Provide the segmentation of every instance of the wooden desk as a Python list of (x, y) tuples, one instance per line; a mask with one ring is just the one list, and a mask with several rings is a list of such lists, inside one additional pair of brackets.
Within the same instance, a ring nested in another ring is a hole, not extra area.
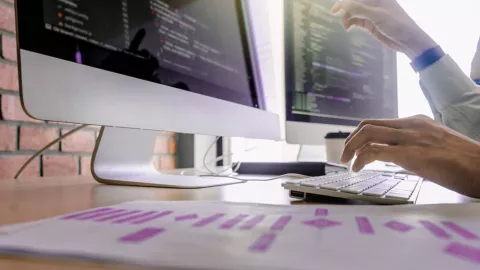
[[(288, 198), (288, 192), (281, 187), (281, 180), (266, 182), (255, 182), (214, 188), (195, 190), (182, 190), (134, 187), (108, 186), (97, 183), (91, 178), (40, 178), (15, 181), (11, 180), (0, 181), (0, 225), (37, 220), (96, 207), (107, 206), (135, 200), (195, 200), (241, 202), (276, 204), (288, 205), (306, 203)], [(140, 269), (133, 266), (107, 265), (88, 263), (15, 258), (11, 257), (0, 257), (0, 269), (44, 270), (71, 269)], [(473, 200), (449, 191), (429, 182), (424, 182), (418, 203), (423, 204), (450, 203), (459, 203), (472, 202)], [(334, 201), (327, 199), (323, 203), (350, 203), (346, 201)]]

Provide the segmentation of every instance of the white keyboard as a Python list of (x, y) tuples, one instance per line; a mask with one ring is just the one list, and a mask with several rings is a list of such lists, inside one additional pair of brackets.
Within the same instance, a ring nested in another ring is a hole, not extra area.
[(304, 179), (287, 181), (286, 183), (282, 184), (284, 188), (290, 190), (290, 196), (296, 198), (302, 198), (306, 199), (309, 194), (328, 196), (347, 199), (360, 200), (384, 204), (414, 204), (417, 198), (422, 184), (422, 178), (416, 176), (401, 174), (389, 173), (371, 172), (351, 173), (345, 173), (333, 174), (325, 176), (308, 178)]

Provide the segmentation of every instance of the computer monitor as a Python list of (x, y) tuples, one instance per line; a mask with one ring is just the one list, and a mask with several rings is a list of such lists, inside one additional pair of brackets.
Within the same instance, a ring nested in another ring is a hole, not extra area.
[(285, 18), (286, 122), (286, 139), (288, 143), (306, 145), (322, 145), (326, 134), (330, 132), (349, 132), (364, 119), (387, 118), (398, 118), (397, 76), (396, 69), (396, 53), (383, 46), (368, 33), (360, 29), (345, 30), (341, 19), (332, 15), (330, 11), (336, 0), (285, 0)]
[(16, 0), (22, 103), (28, 115), (38, 119), (105, 126), (99, 136), (92, 164), (92, 172), (97, 180), (108, 183), (178, 187), (204, 187), (236, 182), (230, 180), (167, 176), (159, 174), (152, 166), (153, 147), (158, 130), (186, 133), (268, 139), (277, 140), (280, 136), (278, 116), (266, 111), (256, 47), (254, 29), (250, 23), (249, 2), (240, 0), (44, 0), (38, 1)]

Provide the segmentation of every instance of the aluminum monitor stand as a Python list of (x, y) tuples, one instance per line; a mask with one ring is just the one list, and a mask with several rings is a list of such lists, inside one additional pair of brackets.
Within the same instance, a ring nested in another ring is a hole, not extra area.
[(171, 175), (162, 174), (155, 169), (153, 163), (153, 152), (158, 131), (110, 127), (102, 127), (96, 145), (93, 155), (91, 168), (93, 176), (98, 182), (106, 184), (123, 185), (188, 189), (203, 188), (234, 184), (243, 183), (242, 181), (226, 178), (193, 176)]

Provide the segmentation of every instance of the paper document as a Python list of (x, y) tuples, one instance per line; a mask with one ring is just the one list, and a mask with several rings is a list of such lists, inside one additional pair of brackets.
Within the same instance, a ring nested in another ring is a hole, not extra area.
[(96, 260), (118, 262), (157, 267), (189, 269), (397, 269), (480, 269), (480, 204), (425, 206), (279, 206), (206, 202), (153, 202), (141, 201), (99, 208), (18, 226), (0, 227), (0, 253)]

